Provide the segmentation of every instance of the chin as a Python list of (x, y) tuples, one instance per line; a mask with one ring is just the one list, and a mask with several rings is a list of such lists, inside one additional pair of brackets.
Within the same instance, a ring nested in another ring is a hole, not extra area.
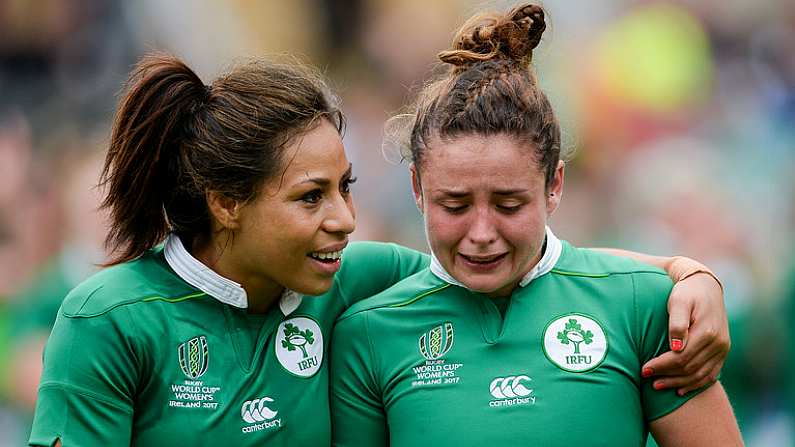
[(329, 291), (333, 284), (333, 278), (326, 280), (314, 281), (302, 284), (302, 288), (293, 290), (304, 295), (321, 295)]
[(503, 287), (504, 286), (491, 281), (465, 280), (460, 282), (465, 285), (469, 289), (481, 293), (491, 293)]

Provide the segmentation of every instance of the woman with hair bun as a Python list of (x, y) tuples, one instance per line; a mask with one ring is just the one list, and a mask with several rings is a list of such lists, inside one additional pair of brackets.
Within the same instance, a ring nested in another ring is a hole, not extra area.
[(334, 446), (499, 445), (644, 446), (649, 430), (661, 446), (725, 446), (742, 444), (729, 402), (719, 382), (684, 396), (673, 391), (655, 391), (653, 381), (643, 378), (640, 366), (669, 350), (666, 301), (673, 284), (663, 271), (634, 261), (576, 247), (557, 238), (546, 222), (560, 203), (564, 178), (559, 124), (528, 63), (545, 27), (543, 9), (525, 4), (505, 14), (479, 14), (466, 23), (454, 40), (453, 48), (438, 55), (450, 68), (446, 75), (426, 87), (415, 106), (405, 157), (410, 161), (414, 195), (425, 222), (432, 257), (431, 266), (376, 296), (354, 304), (337, 320), (332, 346), (332, 422)]
[[(79, 285), (65, 298), (47, 344), (30, 444), (40, 446), (164, 446), (168, 445), (329, 446), (328, 349), (333, 322), (346, 308), (427, 267), (428, 256), (396, 245), (371, 242), (347, 243), (355, 224), (350, 185), (355, 181), (340, 138), (343, 120), (334, 97), (316, 72), (300, 65), (260, 61), (238, 66), (206, 86), (179, 58), (158, 55), (145, 57), (134, 70), (116, 116), (102, 178), (108, 191), (103, 204), (110, 212), (112, 225), (108, 240), (114, 255), (107, 268)], [(684, 337), (692, 311), (707, 312), (700, 327), (719, 326), (725, 320), (719, 286), (692, 260), (659, 258), (681, 286), (671, 299)], [(728, 348), (727, 331), (717, 331), (713, 337), (698, 332), (695, 324), (685, 351), (696, 369), (718, 370)], [(655, 359), (658, 371), (681, 376), (669, 386), (695, 386), (702, 377), (683, 373), (670, 358)]]

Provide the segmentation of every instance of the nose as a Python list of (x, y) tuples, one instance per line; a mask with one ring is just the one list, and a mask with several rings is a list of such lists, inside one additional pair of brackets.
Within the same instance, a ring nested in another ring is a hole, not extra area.
[(340, 233), (349, 234), (353, 232), (355, 228), (355, 210), (352, 201), (348, 198), (339, 195), (333, 200), (328, 203), (329, 208), (327, 216), (323, 224), (325, 231), (332, 233)]
[(497, 235), (496, 224), (492, 215), (487, 209), (479, 209), (473, 214), (473, 218), (467, 236), (471, 243), (478, 245), (487, 245), (493, 243), (497, 240)]

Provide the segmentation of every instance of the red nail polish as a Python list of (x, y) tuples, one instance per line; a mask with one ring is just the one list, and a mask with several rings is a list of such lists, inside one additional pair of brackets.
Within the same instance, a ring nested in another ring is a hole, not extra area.
[(656, 382), (653, 384), (653, 388), (656, 390), (661, 390), (664, 388), (664, 384), (661, 382)]
[(653, 375), (653, 372), (652, 368), (648, 367), (642, 369), (642, 376), (645, 378), (647, 378)]
[(671, 349), (674, 351), (681, 351), (683, 347), (683, 343), (682, 340), (678, 339), (671, 339)]

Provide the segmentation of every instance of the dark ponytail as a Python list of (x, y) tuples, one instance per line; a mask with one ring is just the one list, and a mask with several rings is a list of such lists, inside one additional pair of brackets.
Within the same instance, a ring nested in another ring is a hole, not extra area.
[(183, 135), (184, 124), (206, 99), (205, 87), (196, 74), (180, 60), (163, 55), (148, 55), (137, 65), (128, 82), (128, 91), (121, 102), (114, 121), (109, 148), (100, 182), (108, 188), (101, 207), (110, 209), (112, 223), (106, 243), (114, 253), (125, 246), (111, 263), (125, 262), (138, 256), (145, 250), (163, 240), (169, 229), (164, 207), (167, 187), (164, 183), (170, 158), (174, 158)]
[(163, 240), (170, 231), (176, 232), (188, 246), (195, 237), (209, 235), (211, 220), (205, 199), (207, 191), (215, 191), (242, 202), (253, 200), (263, 182), (275, 175), (281, 164), (280, 149), (294, 137), (305, 131), (320, 117), (329, 118), (341, 131), (342, 119), (335, 99), (317, 73), (297, 63), (281, 64), (258, 61), (237, 67), (208, 86), (182, 61), (173, 56), (158, 54), (145, 56), (132, 72), (115, 118), (108, 152), (101, 179), (107, 191), (101, 207), (110, 209), (111, 227), (105, 243), (113, 255), (108, 265), (133, 260)]

